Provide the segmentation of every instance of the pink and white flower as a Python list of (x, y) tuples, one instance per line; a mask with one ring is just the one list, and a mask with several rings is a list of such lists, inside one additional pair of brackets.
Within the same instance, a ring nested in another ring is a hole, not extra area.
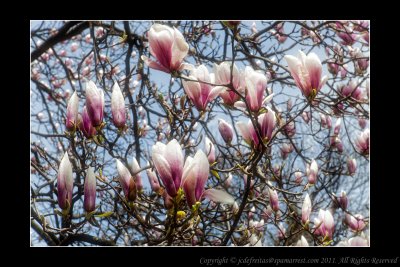
[(227, 144), (230, 144), (233, 138), (233, 128), (229, 123), (222, 119), (219, 119), (218, 122), (218, 128), (221, 135), (224, 140)]
[[(245, 97), (248, 106), (250, 110), (254, 112), (258, 112), (261, 107), (272, 99), (273, 94), (271, 94), (265, 98), (264, 97), (265, 92), (267, 85), (268, 80), (266, 76), (262, 73), (258, 71), (253, 70), (250, 66), (246, 66), (244, 73), (245, 87), (246, 92)], [(234, 106), (242, 109), (246, 109), (246, 104), (242, 101), (237, 101)]]
[[(268, 107), (267, 108), (267, 112), (262, 114), (258, 118), (258, 123), (260, 127), (260, 134), (263, 142), (267, 142), (271, 140), (272, 134), (274, 129), (276, 125), (276, 119), (275, 112)], [(249, 144), (253, 144), (256, 148), (258, 145), (260, 140), (259, 139), (252, 123), (250, 119), (247, 124), (243, 122), (239, 122), (236, 124), (245, 142)]]
[(302, 223), (305, 224), (309, 221), (311, 212), (312, 210), (312, 206), (310, 198), (308, 193), (307, 193), (304, 199), (302, 207)]
[(135, 184), (136, 184), (136, 188), (138, 192), (141, 192), (143, 188), (142, 178), (140, 173), (141, 169), (139, 164), (135, 156), (133, 156), (131, 166), (130, 165), (132, 172), (133, 176)]
[(295, 57), (287, 54), (284, 58), (286, 59), (291, 74), (294, 79), (296, 84), (307, 98), (313, 99), (315, 96), (326, 82), (327, 80), (327, 76), (321, 77), (322, 73), (322, 65), (319, 58), (316, 54), (312, 52), (306, 56), (304, 52), (299, 51), (299, 56)]
[(359, 153), (366, 155), (370, 154), (369, 153), (369, 144), (370, 130), (367, 128), (356, 138), (355, 143), (357, 149)]
[(309, 245), (307, 241), (303, 235), (302, 235), (300, 240), (298, 240), (298, 242), (296, 244), (297, 247), (309, 247)]
[(180, 145), (176, 139), (173, 139), (166, 145), (160, 142), (158, 142), (153, 146), (152, 151), (152, 158), (156, 169), (165, 187), (167, 192), (171, 197), (175, 197), (179, 188), (180, 187), (183, 173), (184, 161), (182, 149)]
[(214, 145), (208, 137), (205, 137), (205, 148), (206, 154), (208, 158), (208, 160), (210, 164), (214, 163), (216, 159), (215, 150), (215, 149)]
[(67, 210), (69, 209), (72, 202), (73, 180), (72, 166), (69, 159), (68, 154), (69, 153), (65, 152), (60, 164), (57, 177), (57, 191), (58, 203), (61, 209), (63, 210)]
[(171, 73), (183, 70), (187, 66), (183, 62), (183, 60), (186, 56), (189, 50), (189, 46), (185, 40), (181, 32), (174, 28), (165, 25), (157, 24), (153, 24), (150, 29), (148, 33), (148, 38), (150, 50), (151, 55), (157, 59), (157, 61), (154, 61), (143, 55), (141, 57), (144, 62), (151, 68), (162, 71), (167, 73)]
[(357, 162), (355, 158), (348, 158), (347, 162), (347, 166), (349, 174), (352, 176), (355, 174), (357, 167)]
[(118, 128), (122, 128), (125, 126), (126, 122), (126, 116), (125, 103), (123, 95), (119, 86), (117, 82), (115, 82), (115, 83), (112, 90), (111, 103), (111, 108), (113, 120), (114, 125)]
[(93, 127), (92, 122), (88, 114), (86, 106), (84, 106), (82, 111), (82, 115), (80, 114), (78, 114), (78, 118), (79, 128), (86, 137), (87, 138), (92, 138), (97, 132), (95, 128)]
[(136, 185), (133, 179), (129, 170), (128, 169), (120, 160), (116, 159), (117, 169), (119, 177), (119, 181), (123, 190), (125, 197), (128, 201), (134, 201), (136, 198), (136, 193), (137, 195), (136, 189)]
[(317, 180), (318, 174), (318, 166), (317, 162), (313, 159), (309, 168), (309, 171), (307, 175), (308, 177), (308, 183), (311, 184), (315, 184)]
[(90, 81), (89, 80), (86, 84), (86, 105), (88, 114), (94, 127), (99, 126), (102, 122), (104, 114), (104, 91), (100, 89), (98, 89), (94, 82)]
[(84, 185), (84, 207), (85, 211), (89, 213), (94, 211), (95, 209), (96, 195), (96, 179), (93, 167), (89, 167), (87, 171), (87, 172)]
[(234, 202), (234, 198), (227, 193), (223, 191), (215, 189), (211, 189), (205, 190), (205, 186), (208, 179), (209, 173), (209, 163), (207, 157), (202, 150), (198, 150), (193, 158), (189, 156), (186, 159), (183, 174), (182, 183), (182, 187), (185, 193), (186, 199), (189, 207), (191, 207), (202, 200), (203, 197), (207, 198), (215, 202), (230, 204), (232, 205)]
[(269, 195), (269, 202), (272, 209), (275, 212), (279, 211), (279, 200), (277, 191), (273, 189), (269, 188), (268, 187)]
[(224, 88), (225, 87), (219, 86), (214, 87), (208, 83), (215, 84), (215, 78), (213, 73), (210, 74), (208, 70), (204, 65), (200, 65), (199, 67), (195, 68), (191, 71), (191, 75), (188, 77), (190, 80), (183, 79), (182, 82), (184, 89), (186, 93), (198, 110), (202, 111), (206, 110), (208, 103), (215, 99)]
[[(223, 62), (220, 64), (215, 64), (214, 67), (215, 79), (215, 83), (220, 85), (224, 88), (221, 90), (220, 95), (223, 100), (225, 104), (232, 106), (235, 102), (239, 100), (240, 96), (232, 90), (227, 87), (222, 85), (226, 85), (230, 84), (231, 80), (231, 69), (232, 67), (230, 62)], [(232, 74), (232, 85), (235, 90), (242, 94), (243, 94), (245, 86), (244, 79), (244, 73), (239, 71), (234, 63)]]
[(319, 211), (318, 218), (314, 218), (315, 231), (314, 233), (321, 236), (332, 238), (335, 226), (334, 223), (334, 219), (332, 215), (329, 210), (325, 210), (321, 209)]
[(66, 126), (67, 130), (71, 131), (75, 129), (78, 122), (78, 116), (79, 102), (79, 98), (76, 92), (76, 90), (71, 97), (68, 102), (67, 109), (66, 122)]
[(346, 213), (346, 215), (345, 219), (346, 223), (352, 231), (356, 232), (360, 232), (361, 231), (366, 227), (366, 222), (365, 224), (364, 218), (361, 214), (351, 215), (348, 213)]
[(149, 183), (153, 192), (158, 193), (160, 192), (160, 188), (161, 188), (155, 172), (150, 169), (146, 169), (146, 171), (149, 181)]

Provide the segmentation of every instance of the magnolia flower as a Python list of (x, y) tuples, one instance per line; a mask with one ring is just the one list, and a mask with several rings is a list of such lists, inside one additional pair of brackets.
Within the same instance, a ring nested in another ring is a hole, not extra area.
[[(267, 142), (271, 139), (273, 131), (276, 125), (276, 116), (274, 111), (267, 107), (267, 112), (262, 114), (258, 118), (258, 123), (260, 127), (260, 134), (263, 142)], [(243, 122), (239, 122), (236, 124), (242, 136), (246, 143), (252, 144), (256, 147), (258, 146), (259, 142), (256, 130), (255, 129), (250, 119), (247, 124)]]
[(349, 96), (355, 100), (360, 101), (362, 101), (364, 97), (364, 92), (361, 87), (357, 86), (357, 81), (353, 80), (351, 80), (348, 85), (347, 85), (340, 87), (340, 91), (343, 96), (347, 97)]
[(224, 120), (223, 119), (219, 119), (218, 122), (218, 128), (221, 135), (225, 142), (229, 144), (232, 141), (233, 137), (233, 129), (231, 125)]
[(341, 118), (338, 118), (336, 121), (334, 129), (334, 135), (338, 135), (340, 131), (341, 123)]
[(206, 154), (208, 158), (209, 163), (211, 164), (215, 162), (216, 158), (215, 153), (215, 149), (214, 145), (208, 137), (205, 137), (205, 148)]
[(347, 162), (347, 166), (349, 174), (352, 176), (355, 174), (357, 166), (357, 163), (355, 158), (348, 158)]
[(363, 230), (365, 228), (366, 224), (364, 220), (364, 218), (361, 214), (357, 214), (353, 216), (348, 213), (346, 213), (345, 221), (346, 223), (352, 231), (359, 232)]
[(248, 232), (249, 239), (248, 237), (249, 244), (245, 245), (246, 246), (256, 246), (254, 247), (262, 246), (262, 238), (257, 235), (256, 233), (252, 233)]
[(320, 113), (321, 125), (322, 127), (327, 128), (331, 128), (332, 124), (330, 116), (327, 115), (326, 117), (324, 114)]
[(59, 54), (60, 57), (66, 57), (67, 55), (67, 51), (63, 49), (63, 50), (60, 51)]
[(281, 221), (278, 225), (278, 229), (277, 234), (278, 234), (278, 238), (281, 239), (285, 238), (286, 230), (284, 227), (282, 222)]
[(190, 208), (197, 203), (195, 202), (200, 202), (203, 197), (207, 198), (215, 202), (219, 202), (229, 204), (233, 204), (234, 200), (232, 196), (225, 192), (220, 190), (215, 189), (211, 189), (205, 190), (205, 185), (208, 179), (209, 169), (209, 163), (207, 157), (202, 150), (198, 150), (193, 158), (188, 156), (185, 162), (182, 181), (182, 187), (185, 193), (186, 199)]
[(300, 240), (298, 240), (298, 242), (296, 244), (297, 247), (309, 247), (309, 245), (305, 237), (302, 235)]
[(209, 169), (209, 163), (207, 158), (205, 154), (199, 149), (193, 158), (188, 156), (185, 162), (184, 170), (183, 175), (182, 184), (189, 207), (191, 207), (198, 201), (200, 201), (203, 194), (205, 185), (208, 179)]
[(251, 28), (253, 34), (256, 34), (258, 31), (256, 22), (253, 22)]
[(349, 27), (345, 26), (341, 26), (338, 32), (337, 33), (338, 37), (342, 39), (341, 43), (344, 45), (348, 45), (349, 46), (353, 45), (356, 40), (357, 42), (358, 36), (358, 35), (352, 32), (354, 30)]
[(259, 231), (263, 231), (263, 229), (265, 224), (264, 219), (259, 220), (261, 221), (253, 221), (253, 227)]
[(344, 210), (347, 210), (348, 203), (348, 199), (345, 191), (342, 191), (340, 197), (337, 197), (338, 203), (340, 207)]
[(310, 112), (306, 111), (305, 110), (302, 114), (302, 119), (303, 117), (304, 122), (308, 124), (311, 118)]
[(66, 126), (67, 130), (74, 130), (78, 122), (78, 116), (79, 102), (79, 98), (76, 92), (76, 90), (71, 97), (68, 102), (67, 109), (66, 122)]
[(367, 120), (365, 118), (361, 117), (358, 119), (359, 126), (363, 129), (365, 128), (367, 124)]
[(295, 174), (295, 181), (297, 184), (301, 184), (303, 175), (302, 172), (298, 171), (296, 171)]
[(355, 59), (354, 63), (356, 72), (361, 74), (368, 69), (369, 65), (369, 58), (362, 53), (359, 49), (356, 49), (354, 55)]
[(266, 209), (265, 207), (263, 211), (261, 214), (262, 218), (267, 221), (270, 217), (271, 219), (271, 217), (273, 213), (273, 211), (270, 205), (268, 205)]
[(226, 177), (225, 183), (224, 181), (226, 187), (230, 187), (233, 179), (233, 177), (231, 173), (229, 173), (227, 179)]
[(101, 38), (105, 33), (105, 31), (103, 27), (98, 27), (96, 30), (96, 36), (97, 38)]
[(334, 147), (336, 147), (338, 152), (341, 153), (342, 153), (344, 149), (343, 144), (340, 138), (336, 136), (334, 142), (334, 144), (335, 142)]
[(313, 159), (309, 168), (308, 179), (308, 183), (311, 184), (315, 184), (317, 179), (318, 170), (318, 166), (317, 162)]
[(71, 52), (74, 52), (78, 49), (79, 45), (78, 43), (74, 42), (73, 42), (70, 47)]
[(368, 241), (367, 239), (360, 236), (356, 236), (351, 238), (348, 240), (348, 246), (354, 246), (358, 247), (363, 246), (368, 246)]
[(367, 247), (368, 245), (368, 239), (364, 237), (360, 236), (357, 236), (353, 237), (348, 239), (350, 240), (344, 240), (339, 242), (336, 246), (339, 247)]
[(195, 68), (191, 71), (191, 75), (188, 78), (195, 81), (184, 80), (183, 78), (182, 82), (184, 89), (186, 93), (198, 110), (203, 111), (205, 110), (209, 102), (215, 99), (222, 90), (224, 90), (224, 87), (220, 86), (213, 87), (210, 83), (214, 84), (215, 82), (214, 74), (212, 72), (210, 75), (208, 69), (203, 65), (198, 66), (200, 67)]
[(281, 156), (283, 160), (287, 158), (287, 157), (294, 149), (294, 147), (290, 144), (284, 143), (280, 149)]
[(93, 167), (89, 167), (87, 171), (87, 172), (84, 184), (84, 207), (85, 211), (89, 213), (95, 210), (96, 194), (96, 179)]
[(128, 201), (134, 201), (136, 198), (136, 185), (128, 169), (123, 165), (124, 164), (117, 159), (116, 158), (117, 169), (119, 176), (119, 181), (123, 190), (125, 196)]
[(72, 172), (72, 166), (69, 160), (68, 154), (66, 151), (61, 161), (58, 172), (57, 181), (57, 190), (58, 195), (57, 195), (60, 208), (64, 210), (68, 210), (72, 202), (73, 181)]
[(305, 224), (309, 221), (310, 215), (312, 210), (312, 206), (310, 198), (308, 193), (307, 193), (304, 199), (302, 207), (302, 223)]
[(148, 38), (149, 42), (150, 52), (158, 61), (154, 61), (143, 55), (141, 57), (144, 62), (151, 68), (162, 71), (168, 73), (172, 73), (183, 69), (187, 66), (183, 62), (183, 60), (186, 56), (189, 50), (189, 46), (186, 42), (182, 34), (176, 28), (172, 28), (165, 25), (157, 24), (153, 24), (150, 29), (148, 33)]
[(327, 80), (327, 76), (323, 76), (321, 79), (322, 71), (322, 65), (319, 58), (315, 53), (311, 53), (306, 56), (304, 52), (300, 51), (299, 52), (300, 55), (297, 58), (288, 54), (284, 57), (288, 64), (288, 67), (292, 76), (294, 79), (296, 84), (300, 89), (302, 91), (303, 95), (312, 100), (322, 87)]
[(279, 201), (277, 191), (273, 189), (269, 188), (268, 187), (269, 193), (269, 197), (270, 205), (273, 211), (277, 212), (278, 210), (279, 212)]
[(314, 223), (316, 227), (315, 234), (323, 236), (326, 236), (332, 239), (332, 237), (334, 229), (334, 219), (332, 215), (328, 210), (324, 210), (320, 209), (319, 212), (318, 218), (314, 218)]
[(122, 128), (125, 126), (126, 120), (125, 103), (123, 95), (119, 86), (117, 82), (115, 82), (115, 83), (112, 90), (111, 103), (111, 108), (113, 120), (114, 125), (118, 128)]
[(348, 68), (347, 64), (343, 64), (345, 65), (341, 66), (340, 70), (340, 74), (341, 78), (345, 78), (347, 74), (347, 68)]
[(337, 64), (334, 60), (330, 60), (331, 61), (328, 61), (327, 65), (328, 67), (328, 71), (335, 76), (339, 73), (340, 67), (341, 66)]
[[(240, 96), (232, 90), (226, 87), (221, 85), (224, 85), (230, 84), (231, 80), (231, 67), (232, 67), (230, 62), (222, 62), (220, 65), (214, 64), (215, 82), (217, 84), (219, 84), (223, 87), (220, 93), (221, 98), (223, 99), (224, 103), (231, 106), (238, 100), (239, 100)], [(234, 89), (242, 94), (245, 86), (244, 79), (244, 73), (240, 72), (239, 71), (235, 64), (233, 65), (232, 80), (232, 84)]]
[(142, 191), (143, 187), (142, 180), (140, 173), (141, 169), (138, 162), (135, 157), (132, 158), (131, 169), (134, 176), (134, 181), (136, 185), (136, 188), (138, 192)]
[(355, 143), (357, 149), (359, 153), (366, 155), (370, 154), (369, 153), (369, 142), (370, 130), (367, 128), (356, 138)]
[(98, 89), (94, 82), (90, 81), (89, 81), (87, 82), (86, 83), (86, 105), (88, 114), (94, 127), (99, 126), (102, 122), (104, 114), (104, 91), (100, 89)]
[(353, 29), (356, 31), (360, 31), (361, 32), (367, 30), (368, 30), (369, 24), (369, 22), (368, 21), (360, 20), (354, 20), (356, 21), (352, 21), (353, 25)]
[[(261, 107), (272, 99), (273, 93), (264, 99), (265, 90), (267, 87), (268, 78), (262, 73), (254, 70), (250, 67), (246, 66), (244, 73), (245, 86), (246, 90), (245, 98), (250, 110), (254, 112), (258, 112)], [(242, 101), (237, 101), (234, 106), (240, 108), (246, 108), (246, 104)]]
[(184, 160), (182, 150), (180, 145), (176, 139), (173, 139), (166, 145), (160, 142), (158, 142), (153, 146), (152, 151), (152, 158), (156, 169), (165, 187), (167, 192), (171, 197), (175, 197), (180, 186), (183, 172)]
[(296, 132), (295, 123), (294, 121), (290, 121), (284, 128), (285, 131), (288, 136), (289, 137), (293, 137)]
[(79, 128), (87, 138), (92, 138), (97, 132), (95, 128), (93, 126), (89, 116), (87, 110), (86, 106), (84, 106), (82, 111), (82, 115), (79, 114), (78, 116)]
[(152, 191), (158, 193), (160, 189), (161, 188), (155, 172), (149, 169), (146, 169), (146, 171), (149, 181)]

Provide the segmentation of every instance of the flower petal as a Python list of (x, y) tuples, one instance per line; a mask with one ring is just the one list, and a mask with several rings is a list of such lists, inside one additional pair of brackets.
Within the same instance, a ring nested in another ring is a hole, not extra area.
[(168, 73), (170, 73), (170, 70), (167, 68), (163, 66), (157, 62), (154, 61), (143, 55), (142, 54), (141, 58), (147, 66), (148, 65), (150, 68), (162, 71)]
[(215, 189), (208, 189), (203, 193), (203, 197), (218, 203), (229, 204), (234, 204), (235, 202), (234, 198), (229, 194), (224, 191)]

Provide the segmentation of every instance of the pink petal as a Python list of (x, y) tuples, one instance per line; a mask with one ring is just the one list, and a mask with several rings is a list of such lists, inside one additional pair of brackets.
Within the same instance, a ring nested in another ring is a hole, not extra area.
[(320, 61), (318, 57), (315, 53), (312, 52), (306, 57), (305, 62), (305, 67), (307, 68), (309, 76), (311, 88), (316, 90), (320, 88), (319, 84), (320, 84), (322, 70), (322, 66)]
[(176, 139), (173, 139), (167, 144), (165, 154), (165, 158), (167, 161), (169, 165), (172, 177), (174, 181), (176, 189), (180, 187), (183, 170), (184, 161), (183, 160), (182, 148), (181, 147)]
[(193, 172), (197, 180), (195, 194), (197, 200), (200, 200), (202, 194), (204, 190), (205, 185), (208, 179), (209, 171), (209, 163), (207, 158), (203, 151), (199, 150), (198, 150), (195, 155), (193, 159), (195, 163), (193, 170)]
[(142, 55), (141, 59), (145, 62), (145, 64), (149, 66), (150, 68), (162, 71), (168, 73), (170, 73), (170, 70), (165, 67), (161, 65), (157, 62), (153, 61), (147, 57), (143, 55)]
[(180, 67), (183, 60), (186, 56), (188, 52), (189, 48), (189, 46), (185, 40), (182, 34), (175, 27), (174, 29), (174, 42), (172, 46), (172, 52), (171, 65), (173, 69), (178, 70)]
[(174, 41), (173, 38), (173, 33), (169, 27), (162, 25), (154, 24), (148, 33), (149, 44), (150, 48), (150, 53), (155, 57), (156, 57), (160, 64), (166, 68), (170, 69), (171, 65), (172, 55), (172, 46)]

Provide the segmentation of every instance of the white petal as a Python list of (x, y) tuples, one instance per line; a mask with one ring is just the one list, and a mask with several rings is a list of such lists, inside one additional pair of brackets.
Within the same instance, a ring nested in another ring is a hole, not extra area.
[(218, 203), (230, 204), (234, 204), (235, 201), (233, 197), (229, 194), (224, 191), (215, 189), (208, 189), (203, 193), (203, 197), (208, 198), (208, 199)]

